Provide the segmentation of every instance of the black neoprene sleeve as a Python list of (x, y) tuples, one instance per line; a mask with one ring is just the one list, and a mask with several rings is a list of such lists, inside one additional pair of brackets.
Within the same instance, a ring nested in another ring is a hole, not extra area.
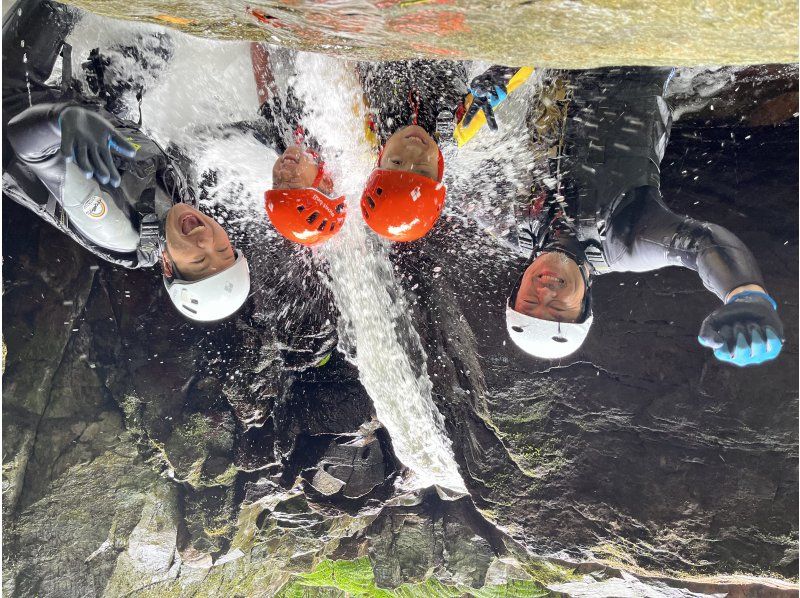
[(723, 300), (730, 291), (739, 286), (749, 284), (764, 286), (763, 278), (754, 256), (738, 237), (723, 227), (676, 214), (665, 205), (657, 188), (649, 186), (630, 190), (633, 196), (624, 208), (614, 213), (610, 220), (604, 248), (609, 265), (616, 271), (649, 271), (672, 265), (685, 267), (697, 271), (705, 287)]

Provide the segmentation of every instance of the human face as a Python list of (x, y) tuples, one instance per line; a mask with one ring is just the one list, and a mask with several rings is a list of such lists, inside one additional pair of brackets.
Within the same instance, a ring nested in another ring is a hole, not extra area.
[(319, 169), (316, 159), (299, 146), (291, 146), (286, 149), (282, 155), (278, 158), (273, 167), (273, 189), (293, 189), (312, 188)]
[(439, 149), (435, 141), (423, 128), (416, 125), (410, 125), (397, 131), (389, 138), (384, 146), (379, 164), (380, 168), (390, 170), (402, 170), (417, 173), (437, 181), (440, 180), (438, 173), (438, 163)]
[(583, 301), (586, 289), (578, 264), (568, 256), (559, 252), (546, 252), (536, 258), (524, 273), (513, 310), (533, 317), (550, 321), (575, 322), (581, 316)]
[(186, 280), (193, 281), (203, 279), (226, 269), (235, 263), (234, 252), (226, 232), (216, 221), (188, 205), (181, 203), (172, 207), (167, 214), (166, 223), (166, 242), (169, 259), (163, 259), (165, 274), (173, 277), (172, 263), (176, 267), (181, 277)]

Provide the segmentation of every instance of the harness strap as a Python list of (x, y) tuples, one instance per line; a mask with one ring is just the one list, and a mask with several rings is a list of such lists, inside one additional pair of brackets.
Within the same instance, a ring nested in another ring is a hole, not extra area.
[(577, 235), (579, 240), (585, 244), (583, 249), (587, 260), (595, 271), (599, 274), (604, 274), (612, 271), (605, 257), (602, 247), (602, 242), (605, 237), (604, 223), (598, 220), (594, 217), (579, 218), (577, 225)]

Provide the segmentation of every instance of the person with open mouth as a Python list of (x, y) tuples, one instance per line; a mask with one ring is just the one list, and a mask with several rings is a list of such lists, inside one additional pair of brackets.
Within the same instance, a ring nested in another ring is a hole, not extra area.
[[(139, 125), (98, 104), (94, 98), (71, 93), (76, 81), (66, 79), (55, 86), (47, 79), (62, 52), (66, 64), (71, 58), (71, 49), (64, 39), (81, 15), (76, 9), (46, 0), (19, 0), (6, 14), (3, 25), (3, 57), (4, 145), (10, 149), (3, 154), (3, 193), (29, 209), (100, 258), (126, 268), (145, 268), (161, 263), (167, 296), (181, 314), (194, 322), (214, 322), (233, 316), (244, 304), (250, 292), (249, 266), (243, 254), (234, 248), (221, 225), (194, 207), (195, 197), (176, 158), (166, 152)], [(109, 85), (102, 90), (108, 99), (107, 106), (121, 106), (112, 96), (121, 91)], [(62, 77), (69, 78), (70, 70), (65, 68)]]

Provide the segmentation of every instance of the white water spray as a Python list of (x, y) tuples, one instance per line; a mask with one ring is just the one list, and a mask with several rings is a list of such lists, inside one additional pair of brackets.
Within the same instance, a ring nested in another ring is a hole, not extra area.
[[(459, 493), (467, 493), (454, 459), (451, 443), (444, 430), (444, 421), (432, 399), (432, 386), (424, 365), (425, 357), (420, 338), (413, 327), (401, 289), (394, 276), (386, 245), (367, 230), (360, 213), (359, 201), (363, 186), (374, 164), (374, 155), (365, 136), (364, 125), (365, 117), (353, 64), (311, 54), (298, 54), (297, 59), (297, 78), (293, 82), (297, 95), (304, 100), (310, 115), (304, 124), (325, 150), (328, 163), (332, 165), (338, 191), (347, 194), (348, 217), (343, 231), (321, 249), (320, 254), (329, 264), (329, 284), (341, 314), (340, 344), (347, 354), (354, 349), (361, 382), (372, 399), (378, 419), (389, 432), (396, 455), (412, 474), (406, 481), (407, 490), (437, 485)], [(406, 347), (410, 347), (420, 363), (414, 363)]]

